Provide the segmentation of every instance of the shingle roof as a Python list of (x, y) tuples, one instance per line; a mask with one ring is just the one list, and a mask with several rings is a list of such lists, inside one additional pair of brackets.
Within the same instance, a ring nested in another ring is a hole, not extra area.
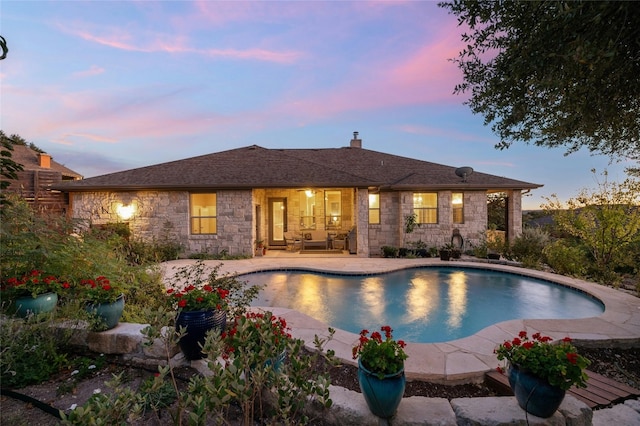
[(11, 158), (13, 161), (22, 165), (25, 171), (32, 170), (48, 170), (60, 172), (63, 177), (78, 179), (82, 179), (82, 175), (55, 161), (51, 157), (50, 168), (41, 167), (39, 160), (39, 153), (33, 150), (26, 145), (14, 144)]
[(246, 147), (114, 173), (61, 184), (55, 187), (66, 191), (172, 189), (186, 190), (235, 188), (239, 189), (285, 187), (379, 187), (383, 189), (534, 189), (541, 185), (475, 172), (464, 182), (455, 173), (456, 168), (439, 164), (353, 147), (326, 149), (269, 149), (254, 145)]

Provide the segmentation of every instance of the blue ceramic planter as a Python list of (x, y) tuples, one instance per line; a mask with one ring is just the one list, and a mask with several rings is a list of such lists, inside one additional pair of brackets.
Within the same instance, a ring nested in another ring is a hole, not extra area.
[(89, 314), (95, 317), (99, 320), (99, 324), (94, 327), (95, 331), (105, 331), (114, 328), (119, 322), (123, 312), (125, 302), (124, 295), (120, 295), (114, 302), (109, 303), (87, 304), (86, 309)]
[(511, 365), (509, 369), (509, 374), (508, 379), (519, 406), (529, 413), (542, 418), (547, 418), (552, 416), (561, 404), (565, 395), (565, 391), (555, 386), (550, 385), (547, 381), (536, 376), (527, 371)]
[(406, 380), (403, 368), (397, 373), (386, 375), (380, 380), (376, 374), (371, 372), (363, 366), (359, 358), (358, 377), (361, 391), (370, 410), (373, 414), (384, 419), (388, 419), (394, 416), (401, 401), (404, 393)]
[(58, 297), (56, 293), (50, 292), (36, 296), (35, 298), (31, 296), (20, 297), (15, 300), (16, 316), (24, 318), (30, 315), (35, 315), (43, 313), (48, 313), (53, 311), (57, 305)]
[(205, 356), (202, 352), (202, 346), (205, 341), (207, 331), (217, 328), (222, 332), (226, 325), (226, 311), (222, 310), (201, 310), (199, 311), (181, 311), (176, 318), (176, 330), (181, 326), (187, 328), (187, 334), (180, 338), (179, 345), (186, 359), (191, 360), (196, 360), (201, 359)]

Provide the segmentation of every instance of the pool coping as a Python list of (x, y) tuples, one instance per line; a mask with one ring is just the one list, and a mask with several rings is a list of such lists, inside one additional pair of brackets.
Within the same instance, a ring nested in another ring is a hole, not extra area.
[[(494, 270), (513, 273), (549, 281), (579, 290), (600, 300), (605, 306), (604, 312), (596, 317), (577, 319), (551, 319), (511, 320), (488, 326), (471, 336), (443, 343), (408, 343), (405, 349), (409, 357), (405, 362), (405, 373), (408, 380), (428, 380), (435, 383), (455, 384), (483, 381), (485, 372), (497, 368), (499, 362), (492, 351), (503, 341), (514, 337), (522, 330), (532, 333), (539, 332), (558, 340), (567, 336), (582, 345), (594, 347), (614, 346), (627, 347), (640, 345), (640, 298), (618, 290), (570, 277), (508, 265), (493, 263), (482, 263), (469, 260), (447, 261), (432, 258), (422, 259), (400, 259), (345, 257), (312, 257), (298, 258), (258, 257), (251, 259), (216, 261), (212, 260), (203, 261), (207, 267), (220, 266), (219, 274), (240, 274), (277, 270), (303, 270), (330, 273), (359, 274), (376, 274), (423, 266), (444, 266)], [(293, 336), (304, 340), (308, 346), (312, 346), (315, 335), (322, 337), (328, 335), (328, 325), (293, 309), (265, 308), (286, 319)], [(355, 366), (357, 362), (352, 359), (351, 351), (358, 339), (358, 334), (336, 329), (335, 335), (325, 348), (333, 350), (343, 362)], [(164, 263), (165, 271), (195, 263), (195, 260), (177, 260)]]

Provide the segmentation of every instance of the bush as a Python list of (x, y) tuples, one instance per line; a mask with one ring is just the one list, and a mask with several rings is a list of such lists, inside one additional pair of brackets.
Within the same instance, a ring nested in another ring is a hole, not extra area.
[[(10, 205), (4, 207), (0, 230), (2, 253), (0, 260), (3, 281), (12, 276), (21, 276), (32, 270), (41, 270), (71, 282), (79, 283), (84, 279), (105, 275), (111, 282), (122, 284), (126, 300), (122, 321), (147, 323), (142, 314), (144, 307), (154, 307), (163, 300), (164, 288), (161, 281), (161, 275), (157, 269), (150, 266), (159, 256), (153, 252), (153, 244), (147, 244), (149, 254), (144, 256), (144, 262), (131, 262), (131, 255), (126, 249), (129, 237), (128, 228), (124, 223), (107, 224), (98, 228), (81, 231), (79, 222), (71, 221), (63, 217), (43, 215), (34, 210), (22, 199), (13, 197)], [(82, 318), (80, 313), (72, 318)]]
[(507, 259), (521, 262), (524, 267), (539, 269), (544, 259), (543, 254), (543, 250), (548, 243), (550, 238), (548, 233), (540, 228), (525, 228), (520, 236), (514, 239), (513, 243), (508, 246), (507, 250), (504, 254)]
[(382, 246), (381, 249), (382, 256), (386, 258), (394, 258), (398, 256), (398, 249), (397, 247), (389, 246)]
[(51, 375), (59, 371), (67, 362), (66, 353), (69, 349), (65, 343), (66, 339), (62, 338), (59, 333), (52, 333), (50, 319), (52, 315), (30, 316), (26, 320), (14, 318), (3, 318), (0, 324), (0, 346), (1, 350), (0, 365), (0, 376), (3, 387), (12, 388), (21, 388), (35, 383), (39, 383), (49, 379)]
[(589, 261), (587, 252), (582, 247), (575, 245), (571, 245), (567, 240), (557, 240), (543, 248), (543, 253), (547, 264), (556, 272), (560, 274), (581, 277), (585, 276), (587, 269), (585, 266)]

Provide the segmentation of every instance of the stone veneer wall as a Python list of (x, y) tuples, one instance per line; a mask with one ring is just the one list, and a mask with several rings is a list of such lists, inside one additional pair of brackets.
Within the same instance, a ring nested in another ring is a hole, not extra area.
[[(268, 209), (267, 198), (272, 197), (286, 197), (288, 201), (288, 215), (289, 231), (299, 232), (299, 191), (294, 189), (271, 190), (217, 190), (217, 235), (191, 235), (189, 221), (189, 191), (86, 192), (73, 194), (72, 209), (73, 217), (83, 219), (94, 225), (121, 221), (117, 214), (117, 206), (122, 205), (133, 205), (136, 209), (135, 215), (128, 221), (134, 238), (168, 240), (180, 243), (186, 253), (205, 253), (217, 254), (225, 250), (232, 255), (252, 255), (256, 237), (266, 238), (268, 229)], [(343, 189), (343, 223), (342, 232), (346, 232), (355, 223), (358, 228), (358, 256), (379, 256), (382, 246), (408, 247), (407, 243), (421, 240), (429, 247), (439, 247), (451, 241), (453, 229), (458, 228), (465, 241), (465, 250), (479, 242), (487, 226), (487, 208), (486, 191), (464, 191), (464, 224), (452, 224), (451, 191), (438, 191), (439, 224), (423, 224), (411, 234), (404, 235), (404, 217), (412, 212), (412, 191), (380, 193), (381, 224), (372, 225), (368, 224), (368, 190), (362, 189), (352, 192)], [(521, 231), (520, 191), (513, 191), (509, 198), (509, 226), (517, 236)], [(324, 229), (324, 204), (319, 196), (317, 216), (318, 229)], [(257, 236), (254, 215), (256, 205), (261, 206), (262, 213), (259, 227), (262, 235)]]
[(382, 246), (409, 247), (407, 243), (421, 241), (426, 243), (427, 247), (439, 247), (451, 242), (451, 237), (454, 229), (459, 229), (464, 240), (466, 249), (478, 244), (484, 231), (487, 227), (487, 200), (485, 191), (464, 191), (464, 224), (454, 224), (451, 203), (452, 191), (438, 191), (439, 216), (437, 224), (423, 224), (411, 234), (404, 235), (404, 217), (412, 213), (412, 202), (413, 192), (405, 191), (402, 192), (380, 192), (381, 225), (369, 225), (369, 248), (371, 256), (380, 256)]
[(154, 239), (163, 240), (167, 239), (181, 244), (185, 252), (190, 253), (206, 252), (216, 254), (224, 250), (233, 255), (243, 254), (251, 255), (253, 251), (253, 231), (252, 227), (253, 213), (252, 194), (251, 190), (217, 191), (217, 212), (218, 220), (217, 227), (218, 233), (214, 235), (191, 235), (189, 221), (189, 191), (141, 191), (119, 192), (86, 192), (73, 194), (72, 214), (74, 218), (87, 220), (87, 225), (98, 225), (113, 222), (122, 222), (117, 213), (118, 205), (134, 205), (135, 213), (131, 219), (124, 221), (129, 224), (133, 237), (148, 241)]

